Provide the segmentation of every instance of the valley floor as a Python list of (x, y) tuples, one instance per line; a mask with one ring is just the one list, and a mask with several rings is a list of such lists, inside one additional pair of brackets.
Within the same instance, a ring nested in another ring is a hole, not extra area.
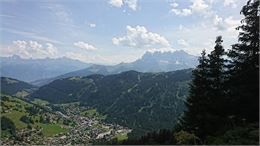
[[(1, 141), (1, 145), (12, 145), (16, 144), (20, 145), (33, 144), (39, 144), (48, 145), (52, 144), (57, 145), (86, 144), (90, 144), (96, 140), (110, 140), (115, 138), (123, 140), (127, 138), (127, 133), (131, 132), (131, 129), (115, 124), (111, 124), (104, 122), (105, 116), (101, 115), (94, 109), (89, 109), (86, 107), (80, 107), (77, 103), (54, 105), (49, 106), (48, 104), (40, 106), (50, 110), (49, 112), (45, 111), (40, 113), (42, 114), (34, 115), (26, 110), (28, 107), (37, 106), (42, 102), (39, 102), (35, 105), (26, 102), (20, 99), (13, 97), (9, 96), (5, 99), (1, 98), (1, 103), (2, 107), (1, 111), (1, 115), (11, 119), (15, 126), (16, 132), (15, 136), (11, 136), (8, 131), (2, 130)], [(32, 119), (33, 123), (25, 123), (19, 119), (24, 116), (28, 116)], [(49, 118), (48, 122), (43, 122), (39, 120), (43, 114), (44, 115)], [(23, 107), (19, 109), (15, 107)]]

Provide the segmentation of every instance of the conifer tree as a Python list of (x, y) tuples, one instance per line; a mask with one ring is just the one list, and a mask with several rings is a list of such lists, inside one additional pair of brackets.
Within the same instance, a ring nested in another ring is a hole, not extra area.
[(190, 86), (190, 94), (187, 100), (187, 109), (188, 109), (183, 118), (182, 121), (184, 129), (193, 133), (197, 136), (202, 140), (206, 140), (207, 136), (214, 135), (220, 128), (226, 120), (225, 111), (223, 111), (226, 107), (226, 101), (225, 103), (226, 98), (225, 93), (224, 86), (226, 75), (225, 62), (226, 60), (224, 59), (225, 51), (222, 45), (223, 40), (221, 36), (218, 36), (215, 42), (216, 44), (213, 51), (207, 57), (205, 51), (202, 52), (202, 56), (199, 59), (199, 64), (193, 72), (193, 77), (194, 77)]
[(211, 102), (208, 104), (211, 104), (210, 107), (209, 111), (213, 113), (211, 114), (222, 116), (224, 116), (225, 112), (226, 111), (221, 111), (226, 109), (225, 106), (225, 102), (226, 98), (224, 85), (226, 78), (226, 60), (224, 59), (225, 51), (222, 45), (222, 43), (223, 41), (221, 36), (218, 36), (215, 42), (216, 44), (213, 51), (208, 55), (209, 59), (209, 67), (208, 74), (209, 84), (208, 95), (207, 95)]
[(216, 44), (213, 51), (208, 55), (209, 60), (208, 67), (208, 75), (207, 73), (209, 87), (208, 88), (207, 96), (208, 100), (208, 106), (207, 110), (209, 118), (207, 119), (209, 124), (207, 128), (207, 132), (204, 134), (211, 135), (216, 135), (220, 133), (225, 131), (227, 127), (228, 117), (227, 110), (229, 110), (229, 106), (227, 102), (226, 90), (225, 85), (227, 77), (226, 59), (224, 59), (226, 53), (222, 45), (223, 40), (221, 36), (218, 36), (215, 42)]
[(199, 65), (193, 71), (193, 79), (191, 84), (190, 85), (190, 92), (186, 103), (187, 107), (187, 111), (185, 113), (183, 118), (182, 119), (182, 127), (187, 131), (191, 132), (200, 137), (202, 137), (204, 134), (207, 127), (207, 112), (208, 104), (209, 102), (207, 97), (209, 84), (207, 76), (208, 74), (208, 58), (207, 58), (205, 50), (203, 50), (199, 59)]
[(249, 121), (259, 121), (259, 12), (259, 0), (249, 0), (246, 5), (242, 8), (241, 12), (244, 16), (241, 22), (241, 26), (236, 28), (241, 31), (238, 37), (238, 43), (234, 44), (228, 55), (231, 59), (230, 68), (230, 79), (229, 85), (231, 101), (232, 105), (233, 113), (237, 118)]

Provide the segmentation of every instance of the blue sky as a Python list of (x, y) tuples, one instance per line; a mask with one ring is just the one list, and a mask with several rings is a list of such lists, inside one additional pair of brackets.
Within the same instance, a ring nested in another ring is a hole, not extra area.
[(214, 46), (214, 42), (217, 35), (222, 35), (224, 40), (224, 45), (226, 49), (232, 44), (236, 42), (238, 33), (235, 29), (239, 24), (242, 17), (239, 13), (242, 6), (246, 4), (246, 0), (150, 0), (72, 0), (0, 0), (1, 9), (0, 20), (1, 26), (0, 31), (1, 37), (0, 42), (1, 56), (5, 56), (18, 55), (24, 58), (43, 58), (47, 57), (54, 58), (65, 56), (73, 59), (77, 59), (86, 62), (105, 64), (114, 64), (122, 62), (131, 62), (142, 56), (147, 51), (173, 51), (182, 49), (191, 54), (198, 55), (203, 48), (209, 52)]

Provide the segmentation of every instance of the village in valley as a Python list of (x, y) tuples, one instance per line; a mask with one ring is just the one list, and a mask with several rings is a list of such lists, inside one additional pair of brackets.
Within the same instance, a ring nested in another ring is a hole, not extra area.
[(96, 141), (100, 140), (104, 140), (108, 141), (114, 139), (127, 139), (127, 134), (132, 130), (128, 128), (117, 124), (107, 123), (104, 121), (106, 116), (99, 114), (96, 109), (92, 109), (85, 107), (79, 106), (79, 103), (73, 103), (52, 105), (44, 103), (44, 105), (42, 101), (34, 102), (25, 101), (21, 99), (15, 97), (7, 96), (1, 96), (1, 113), (8, 117), (16, 116), (17, 120), (14, 124), (16, 128), (15, 136), (7, 137), (2, 139), (1, 141), (3, 145), (12, 145), (17, 144), (21, 145), (28, 144), (60, 144), (64, 145), (79, 144), (90, 144)]

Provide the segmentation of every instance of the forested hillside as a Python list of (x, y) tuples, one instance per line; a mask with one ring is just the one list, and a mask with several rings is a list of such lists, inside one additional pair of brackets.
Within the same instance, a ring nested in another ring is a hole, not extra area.
[(133, 71), (124, 72), (120, 74), (104, 76), (102, 75), (93, 75), (85, 77), (71, 77), (69, 78), (56, 80), (49, 84), (39, 88), (39, 90), (32, 94), (30, 98), (38, 98), (46, 100), (52, 103), (62, 103), (80, 101), (81, 105), (95, 108), (102, 114), (106, 115), (106, 121), (119, 124), (124, 125), (133, 129), (132, 136), (136, 137), (144, 134), (149, 131), (152, 131), (156, 129), (167, 128), (172, 128), (177, 122), (179, 117), (185, 108), (184, 103), (188, 90), (188, 84), (191, 78), (191, 69), (186, 70), (163, 73), (141, 73)]
[(16, 79), (5, 77), (1, 77), (1, 83), (0, 85), (1, 89), (1, 93), (9, 95), (15, 95), (21, 97), (22, 97), (26, 96), (34, 91), (37, 87), (25, 82), (21, 81), (20, 81)]

